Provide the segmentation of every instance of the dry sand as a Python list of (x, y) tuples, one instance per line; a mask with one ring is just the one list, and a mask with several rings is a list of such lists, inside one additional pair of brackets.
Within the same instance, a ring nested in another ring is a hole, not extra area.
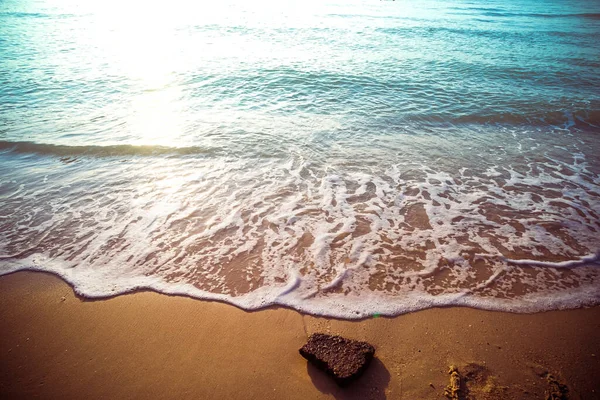
[[(553, 374), (559, 383), (568, 385), (570, 399), (600, 399), (600, 307), (528, 315), (493, 312), (464, 308), (432, 309), (391, 318), (379, 318), (354, 322), (311, 317), (288, 309), (270, 309), (249, 313), (226, 304), (144, 292), (95, 301), (78, 298), (69, 286), (56, 277), (43, 273), (21, 272), (0, 278), (0, 398), (93, 399), (442, 399), (449, 381), (448, 366), (454, 363), (462, 376), (461, 398), (492, 399), (543, 399), (550, 386), (545, 375)], [(340, 389), (319, 371), (312, 368), (297, 352), (311, 332), (328, 332), (371, 342), (376, 348), (376, 359), (364, 376), (348, 388)]]

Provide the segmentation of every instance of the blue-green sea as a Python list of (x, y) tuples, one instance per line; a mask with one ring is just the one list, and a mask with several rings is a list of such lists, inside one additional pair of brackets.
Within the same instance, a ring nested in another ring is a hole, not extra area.
[(249, 310), (278, 304), (309, 313), (346, 318), (396, 314), (435, 306), (460, 305), (521, 313), (600, 304), (600, 14), (599, 1), (367, 0), (328, 1), (252, 0), (144, 2), (134, 1), (0, 0), (0, 275), (31, 268), (63, 276), (84, 297), (106, 297), (140, 288), (229, 302)]

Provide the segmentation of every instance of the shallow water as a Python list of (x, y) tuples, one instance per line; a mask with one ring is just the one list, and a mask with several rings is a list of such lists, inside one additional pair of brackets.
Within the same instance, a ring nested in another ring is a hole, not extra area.
[(595, 42), (600, 30), (600, 8), (596, 2), (475, 2), (453, 1), (243, 2), (125, 6), (114, 1), (83, 5), (78, 2), (2, 0), (0, 12), (0, 274), (22, 269), (39, 269), (63, 275), (84, 296), (101, 297), (141, 288), (227, 301), (251, 309), (277, 303), (315, 314), (354, 318), (377, 314), (395, 314), (438, 305), (460, 305), (525, 312), (599, 304), (600, 196), (600, 49)]

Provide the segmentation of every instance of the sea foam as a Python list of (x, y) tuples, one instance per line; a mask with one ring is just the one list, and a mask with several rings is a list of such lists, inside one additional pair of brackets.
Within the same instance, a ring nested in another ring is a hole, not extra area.
[(499, 136), (514, 142), (499, 151), (488, 143), (469, 143), (477, 163), (450, 159), (421, 163), (416, 155), (391, 162), (394, 154), (378, 151), (370, 156), (378, 162), (365, 165), (332, 156), (327, 163), (313, 162), (302, 157), (245, 159), (199, 154), (90, 155), (66, 160), (58, 156), (9, 151), (2, 154), (1, 211), (0, 273), (29, 269), (56, 273), (72, 284), (78, 293), (87, 297), (105, 297), (142, 289), (228, 302), (248, 310), (279, 304), (312, 314), (361, 319), (373, 314), (392, 315), (434, 306), (461, 305), (521, 313), (598, 304), (598, 248), (600, 181), (587, 148), (566, 141), (558, 146), (555, 136), (536, 133), (534, 142), (522, 133), (516, 140), (509, 129)]

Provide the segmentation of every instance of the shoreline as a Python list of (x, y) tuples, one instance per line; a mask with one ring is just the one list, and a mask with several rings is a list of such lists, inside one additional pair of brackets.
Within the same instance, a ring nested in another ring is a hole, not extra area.
[[(272, 307), (248, 312), (229, 304), (142, 290), (105, 299), (86, 299), (77, 296), (70, 285), (52, 273), (20, 271), (0, 277), (0, 318), (2, 322), (0, 345), (0, 398), (245, 398), (442, 399), (448, 380), (447, 367), (454, 364), (465, 376), (470, 398), (497, 399), (505, 398), (540, 399), (549, 388), (548, 373), (568, 387), (570, 399), (592, 399), (600, 397), (600, 307), (518, 314), (461, 307), (433, 308), (395, 316), (356, 320), (345, 320), (311, 316), (284, 307)], [(309, 366), (297, 351), (313, 332), (324, 332), (370, 342), (376, 347), (376, 359), (361, 379), (346, 389), (340, 389), (322, 373)]]
[[(346, 321), (362, 321), (379, 317), (392, 318), (434, 308), (470, 308), (484, 311), (521, 314), (534, 314), (555, 311), (566, 311), (575, 309), (600, 307), (600, 293), (593, 285), (583, 289), (571, 287), (567, 293), (562, 292), (527, 295), (523, 295), (517, 299), (475, 297), (465, 296), (461, 292), (433, 295), (428, 298), (407, 296), (387, 302), (377, 301), (377, 308), (366, 309), (358, 309), (350, 307), (334, 307), (334, 311), (323, 311), (327, 306), (340, 304), (335, 298), (328, 303), (322, 303), (323, 299), (318, 300), (320, 304), (316, 306), (304, 297), (301, 304), (298, 298), (284, 297), (296, 287), (297, 282), (288, 282), (276, 300), (268, 301), (251, 293), (238, 296), (207, 292), (188, 285), (178, 286), (174, 289), (167, 284), (160, 284), (155, 281), (142, 281), (144, 284), (114, 286), (109, 293), (85, 286), (82, 289), (82, 282), (75, 279), (67, 273), (55, 271), (45, 268), (29, 266), (0, 273), (0, 279), (10, 275), (22, 273), (45, 274), (55, 277), (67, 284), (81, 301), (99, 301), (112, 299), (121, 296), (142, 293), (152, 293), (172, 297), (181, 297), (204, 302), (215, 302), (235, 307), (246, 312), (256, 312), (271, 309), (286, 309), (308, 316)], [(591, 267), (593, 263), (599, 263), (600, 251), (591, 255), (582, 257), (578, 260), (557, 263), (561, 268), (568, 269), (573, 263), (577, 266)], [(538, 264), (547, 266), (555, 264), (531, 260), (522, 263), (510, 260), (518, 264)], [(344, 301), (350, 300), (344, 297)]]

